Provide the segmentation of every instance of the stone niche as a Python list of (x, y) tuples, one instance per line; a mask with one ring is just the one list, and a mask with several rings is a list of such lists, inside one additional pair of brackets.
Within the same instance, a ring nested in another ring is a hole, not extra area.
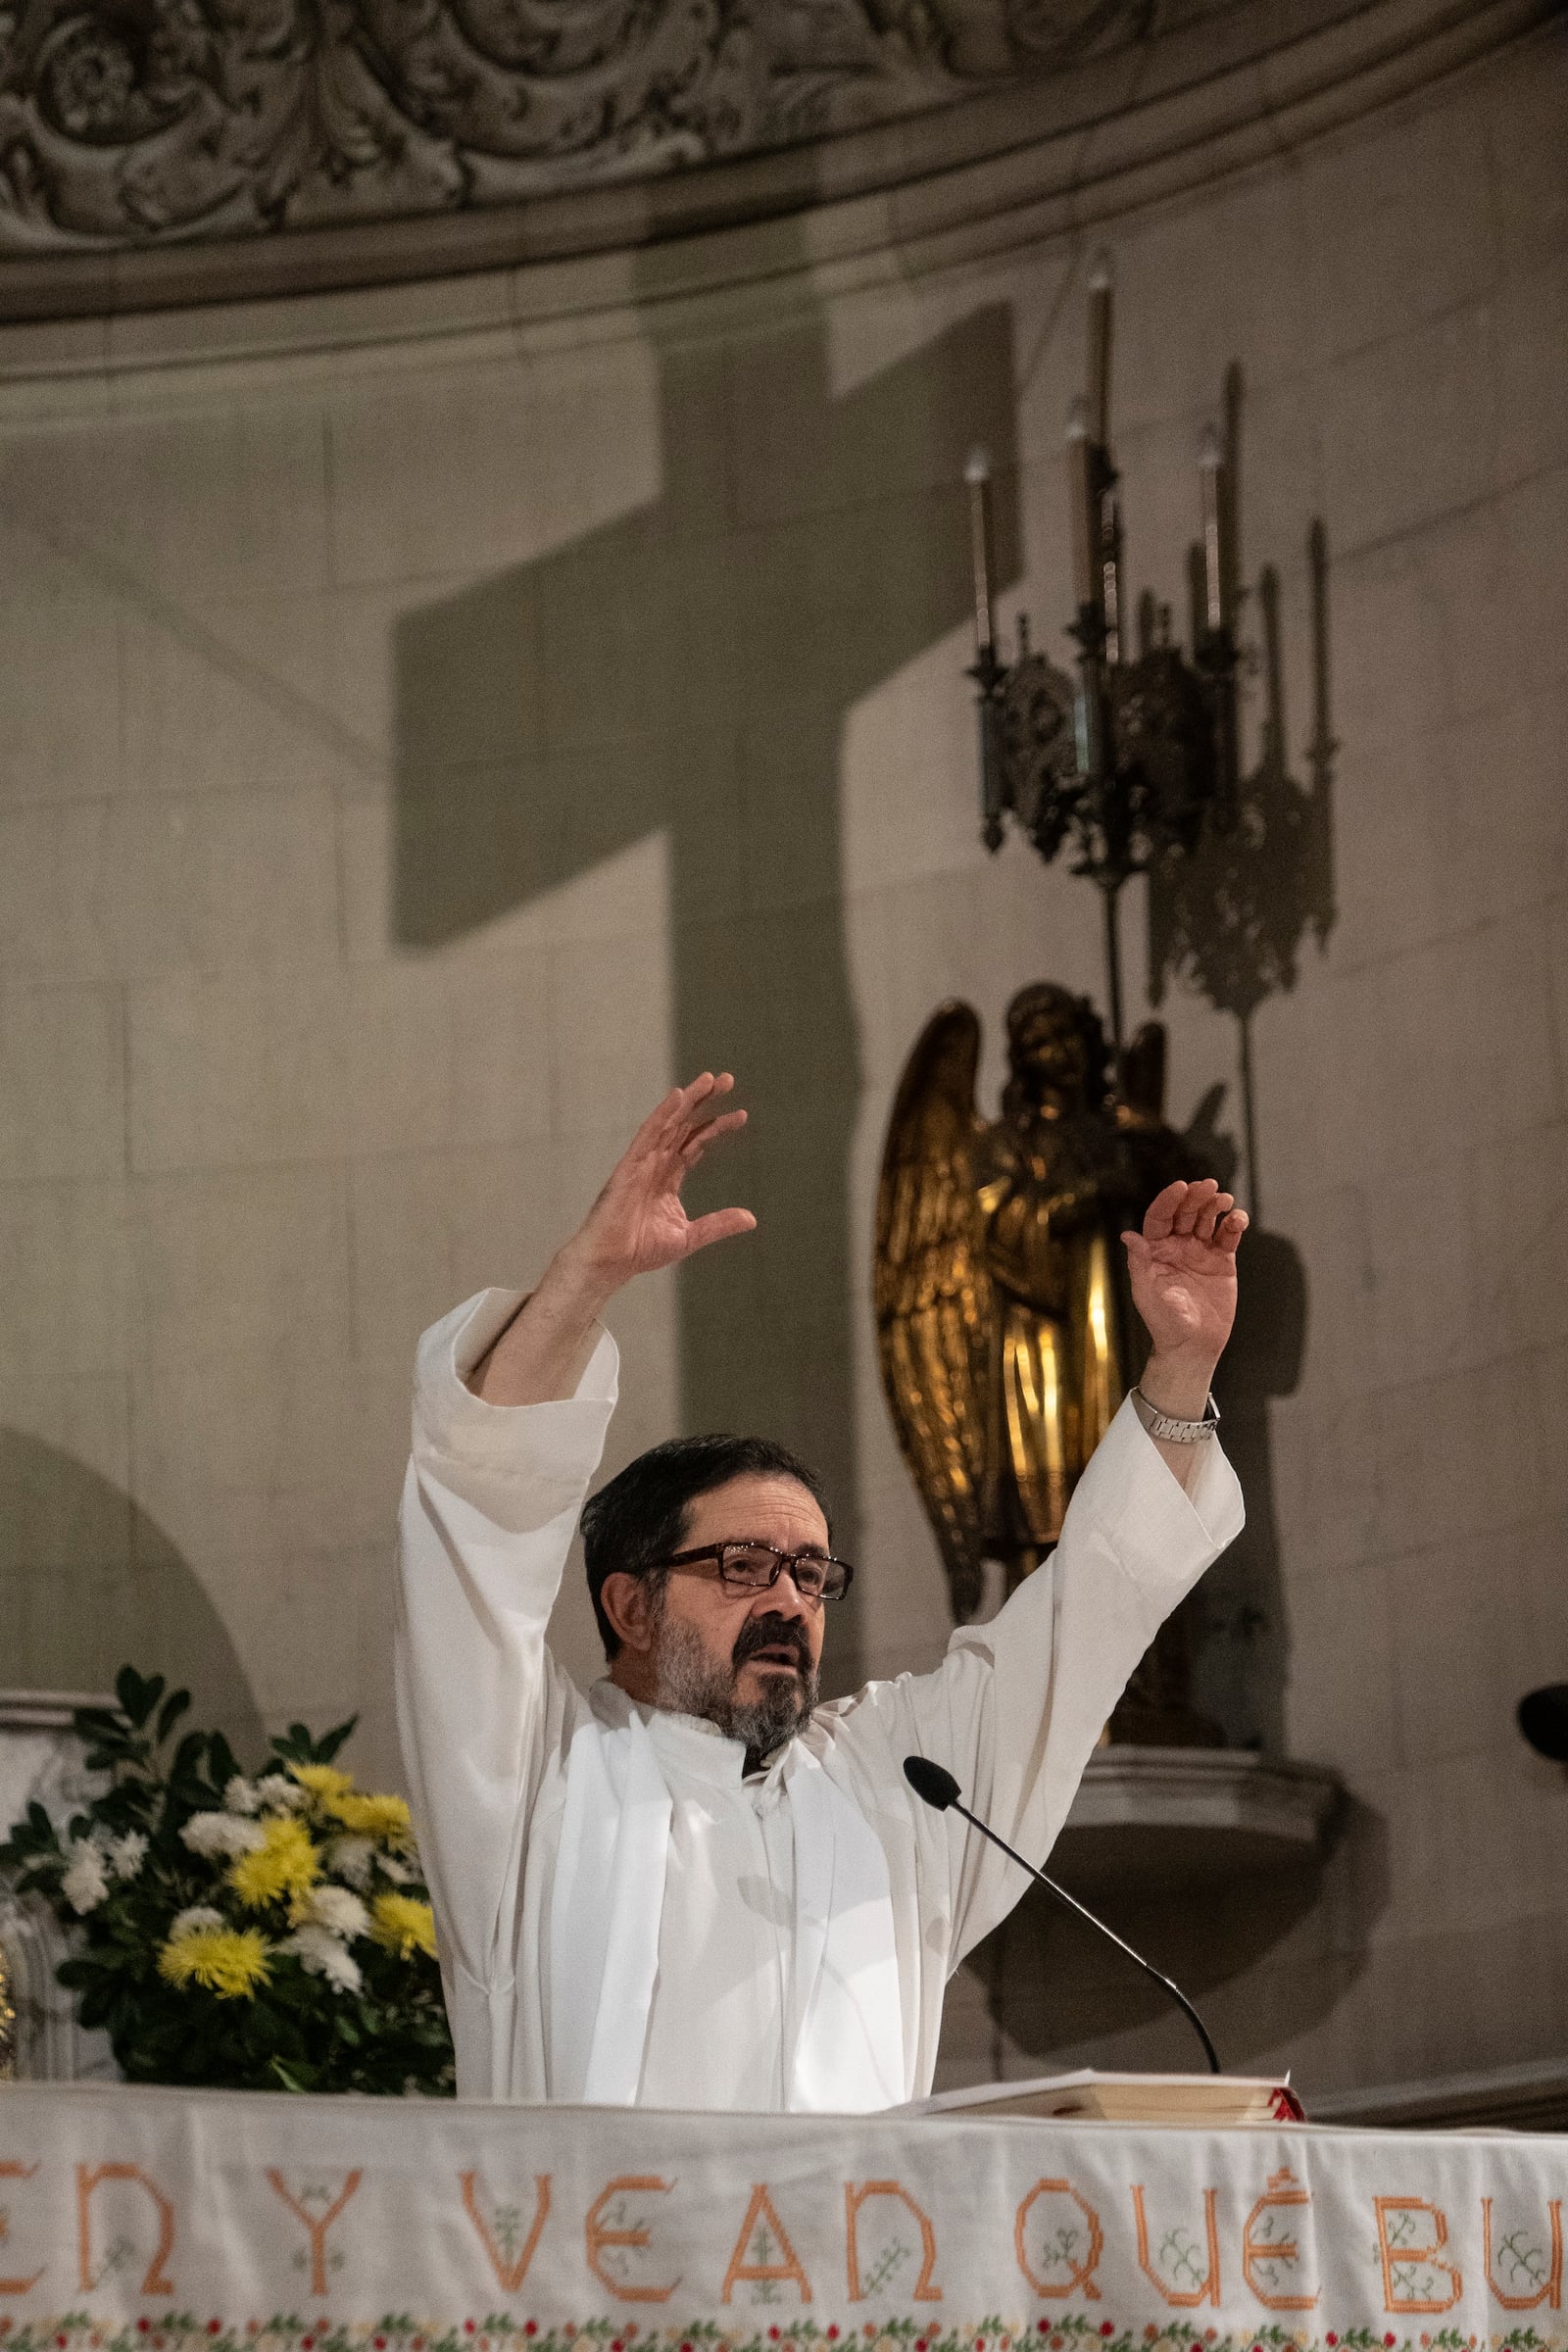
[[(79, 2027), (71, 1994), (56, 1982), (55, 1970), (68, 1951), (68, 1940), (49, 1906), (35, 1895), (19, 1895), (0, 1873), (0, 1941), (15, 2017), (15, 2073), (20, 2080), (119, 2080), (107, 2034)], [(79, 1706), (114, 1704), (98, 1694), (0, 1690), (0, 1823), (6, 1831), (38, 1801), (61, 1827), (102, 1784), (85, 1769), (83, 1748), (72, 1726), (73, 1712)]]

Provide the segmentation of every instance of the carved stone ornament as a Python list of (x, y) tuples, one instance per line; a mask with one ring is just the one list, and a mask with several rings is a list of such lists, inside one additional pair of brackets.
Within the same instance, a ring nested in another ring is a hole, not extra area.
[(1318, 130), (1549, 22), (1555, 0), (0, 0), (0, 318), (98, 315), (441, 275), (661, 243), (912, 184), (925, 229), (990, 202), (969, 168), (1029, 155), (1030, 190), (1083, 220), (1084, 192), (1127, 177), (1142, 201), (1277, 151), (1296, 118)]
[(1211, 14), (1221, 0), (22, 0), (0, 14), (0, 250), (216, 236), (480, 206), (784, 146), (878, 122), (1150, 36), (1160, 14)]

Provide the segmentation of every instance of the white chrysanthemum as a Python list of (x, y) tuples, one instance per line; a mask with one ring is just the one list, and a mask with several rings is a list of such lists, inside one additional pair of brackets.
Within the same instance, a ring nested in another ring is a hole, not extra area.
[(106, 1857), (110, 1871), (118, 1879), (131, 1879), (137, 1874), (148, 1850), (148, 1838), (139, 1832), (129, 1831), (113, 1839), (108, 1846)]
[(395, 1885), (409, 1885), (416, 1880), (417, 1873), (411, 1864), (389, 1853), (384, 1853), (379, 1857), (381, 1869)]
[(291, 1779), (281, 1774), (270, 1774), (256, 1783), (256, 1794), (259, 1804), (273, 1812), (294, 1812), (303, 1808), (309, 1801), (308, 1792)]
[(196, 1905), (185, 1908), (175, 1916), (169, 1929), (169, 1940), (175, 1940), (185, 1936), (213, 1930), (222, 1930), (227, 1924), (222, 1913), (214, 1907), (207, 1905)]
[(258, 1810), (260, 1800), (257, 1787), (242, 1775), (236, 1774), (229, 1779), (224, 1788), (222, 1799), (225, 1810), (236, 1815), (249, 1816)]
[(307, 1924), (283, 1940), (280, 1949), (297, 1955), (308, 1974), (324, 1976), (337, 1991), (359, 1991), (363, 1982), (359, 1966), (340, 1939), (324, 1927)]
[(84, 1915), (98, 1906), (108, 1896), (109, 1886), (104, 1854), (97, 1844), (83, 1839), (68, 1849), (68, 1866), (62, 1882), (63, 1893), (78, 1916)]
[(345, 1887), (328, 1885), (317, 1886), (309, 1898), (308, 1921), (347, 1940), (366, 1935), (369, 1926), (369, 1912), (358, 1895)]
[(353, 1886), (364, 1889), (368, 1884), (375, 1850), (371, 1840), (364, 1836), (351, 1835), (340, 1837), (332, 1840), (328, 1850), (329, 1866)]
[(363, 1977), (359, 1964), (341, 1943), (335, 1943), (323, 1962), (323, 1972), (336, 1990), (346, 1992), (359, 1992), (363, 1985)]
[(232, 1814), (209, 1811), (196, 1814), (181, 1828), (180, 1838), (189, 1850), (210, 1859), (225, 1856), (234, 1856), (260, 1848), (265, 1841), (265, 1833), (258, 1824)]

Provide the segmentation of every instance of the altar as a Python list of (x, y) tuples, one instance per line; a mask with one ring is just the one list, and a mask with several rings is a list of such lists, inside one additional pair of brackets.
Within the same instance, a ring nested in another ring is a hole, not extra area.
[(1152, 2345), (1313, 2352), (1548, 2352), (1566, 2341), (1561, 2316), (1564, 2141), (1498, 2134), (1419, 2134), (1290, 2126), (1217, 2132), (1024, 2121), (707, 2115), (19, 2083), (0, 2090), (0, 2339), (6, 2351), (177, 2352), (200, 2341), (214, 2352), (454, 2352), (514, 2344), (555, 2352), (585, 2341), (609, 2352), (770, 2352), (781, 2344), (940, 2352), (1145, 2352)]

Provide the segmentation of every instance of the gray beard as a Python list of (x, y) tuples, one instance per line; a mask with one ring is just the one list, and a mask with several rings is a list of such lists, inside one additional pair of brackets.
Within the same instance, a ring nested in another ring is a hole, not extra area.
[(680, 1621), (670, 1621), (661, 1608), (657, 1625), (656, 1702), (662, 1708), (710, 1721), (726, 1736), (742, 1743), (751, 1757), (764, 1758), (806, 1727), (819, 1698), (817, 1672), (809, 1668), (798, 1679), (769, 1674), (760, 1698), (744, 1703), (735, 1698), (736, 1665), (714, 1663), (694, 1627)]

